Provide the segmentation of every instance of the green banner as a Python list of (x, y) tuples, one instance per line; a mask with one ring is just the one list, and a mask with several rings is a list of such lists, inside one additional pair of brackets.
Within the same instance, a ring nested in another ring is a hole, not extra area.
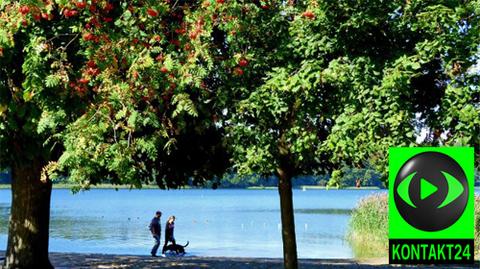
[(429, 147), (427, 148), (390, 148), (389, 155), (389, 219), (390, 263), (473, 263), (474, 213), (474, 148), (460, 147)]

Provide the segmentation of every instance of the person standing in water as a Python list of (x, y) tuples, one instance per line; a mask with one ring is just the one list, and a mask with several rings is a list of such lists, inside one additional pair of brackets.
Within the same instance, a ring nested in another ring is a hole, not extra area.
[(171, 243), (175, 245), (176, 243), (174, 236), (174, 228), (175, 216), (170, 216), (167, 221), (166, 223), (165, 232), (165, 242), (163, 247), (162, 254), (166, 253), (165, 252), (165, 247), (167, 246), (168, 242), (173, 242)]
[(149, 226), (150, 231), (152, 235), (155, 240), (155, 243), (151, 251), (151, 255), (154, 257), (158, 256), (156, 254), (160, 244), (161, 228), (160, 219), (162, 215), (162, 213), (161, 211), (157, 211)]

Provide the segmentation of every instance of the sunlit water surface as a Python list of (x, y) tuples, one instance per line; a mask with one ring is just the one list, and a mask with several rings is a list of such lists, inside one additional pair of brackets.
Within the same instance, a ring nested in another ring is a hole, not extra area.
[[(161, 221), (163, 229), (168, 215), (176, 215), (175, 236), (178, 243), (191, 242), (187, 249), (189, 255), (252, 257), (282, 257), (282, 251), (279, 200), (277, 190), (177, 190), (173, 191), (153, 190), (104, 190), (96, 189), (72, 195), (69, 190), (53, 190), (51, 212), (50, 251), (59, 252), (103, 253), (116, 254), (148, 254), (153, 242), (147, 227), (154, 213), (158, 209), (164, 213)], [(294, 199), (298, 252), (299, 258), (348, 258), (353, 256), (351, 248), (345, 239), (350, 213), (360, 199), (370, 194), (385, 191), (365, 190), (294, 190)], [(0, 190), (0, 249), (5, 249), (7, 240), (7, 223), (10, 211), (11, 195), (10, 190)]]

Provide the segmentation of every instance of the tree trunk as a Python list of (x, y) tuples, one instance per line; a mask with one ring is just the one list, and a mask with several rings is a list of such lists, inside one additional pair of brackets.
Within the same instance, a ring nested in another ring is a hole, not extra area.
[(280, 204), (282, 227), (283, 252), (284, 258), (284, 269), (298, 269), (297, 252), (296, 239), (294, 218), (293, 199), (292, 189), (291, 174), (286, 168), (278, 168), (277, 171), (279, 179), (278, 189), (280, 198)]
[(43, 182), (40, 179), (41, 170), (43, 166), (41, 161), (34, 160), (30, 163), (25, 165), (14, 165), (12, 168), (12, 201), (7, 248), (5, 263), (6, 268), (53, 268), (49, 260), (48, 254), (49, 236), (50, 202), (52, 186), (51, 180), (47, 180)]

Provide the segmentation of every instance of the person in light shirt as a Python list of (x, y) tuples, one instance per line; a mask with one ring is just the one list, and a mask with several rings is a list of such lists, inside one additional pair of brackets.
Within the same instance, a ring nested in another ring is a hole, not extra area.
[(170, 216), (167, 221), (166, 223), (165, 232), (165, 240), (162, 252), (163, 255), (165, 253), (165, 249), (168, 243), (168, 242), (172, 242), (173, 245), (177, 244), (176, 243), (174, 236), (174, 234), (175, 216)]

